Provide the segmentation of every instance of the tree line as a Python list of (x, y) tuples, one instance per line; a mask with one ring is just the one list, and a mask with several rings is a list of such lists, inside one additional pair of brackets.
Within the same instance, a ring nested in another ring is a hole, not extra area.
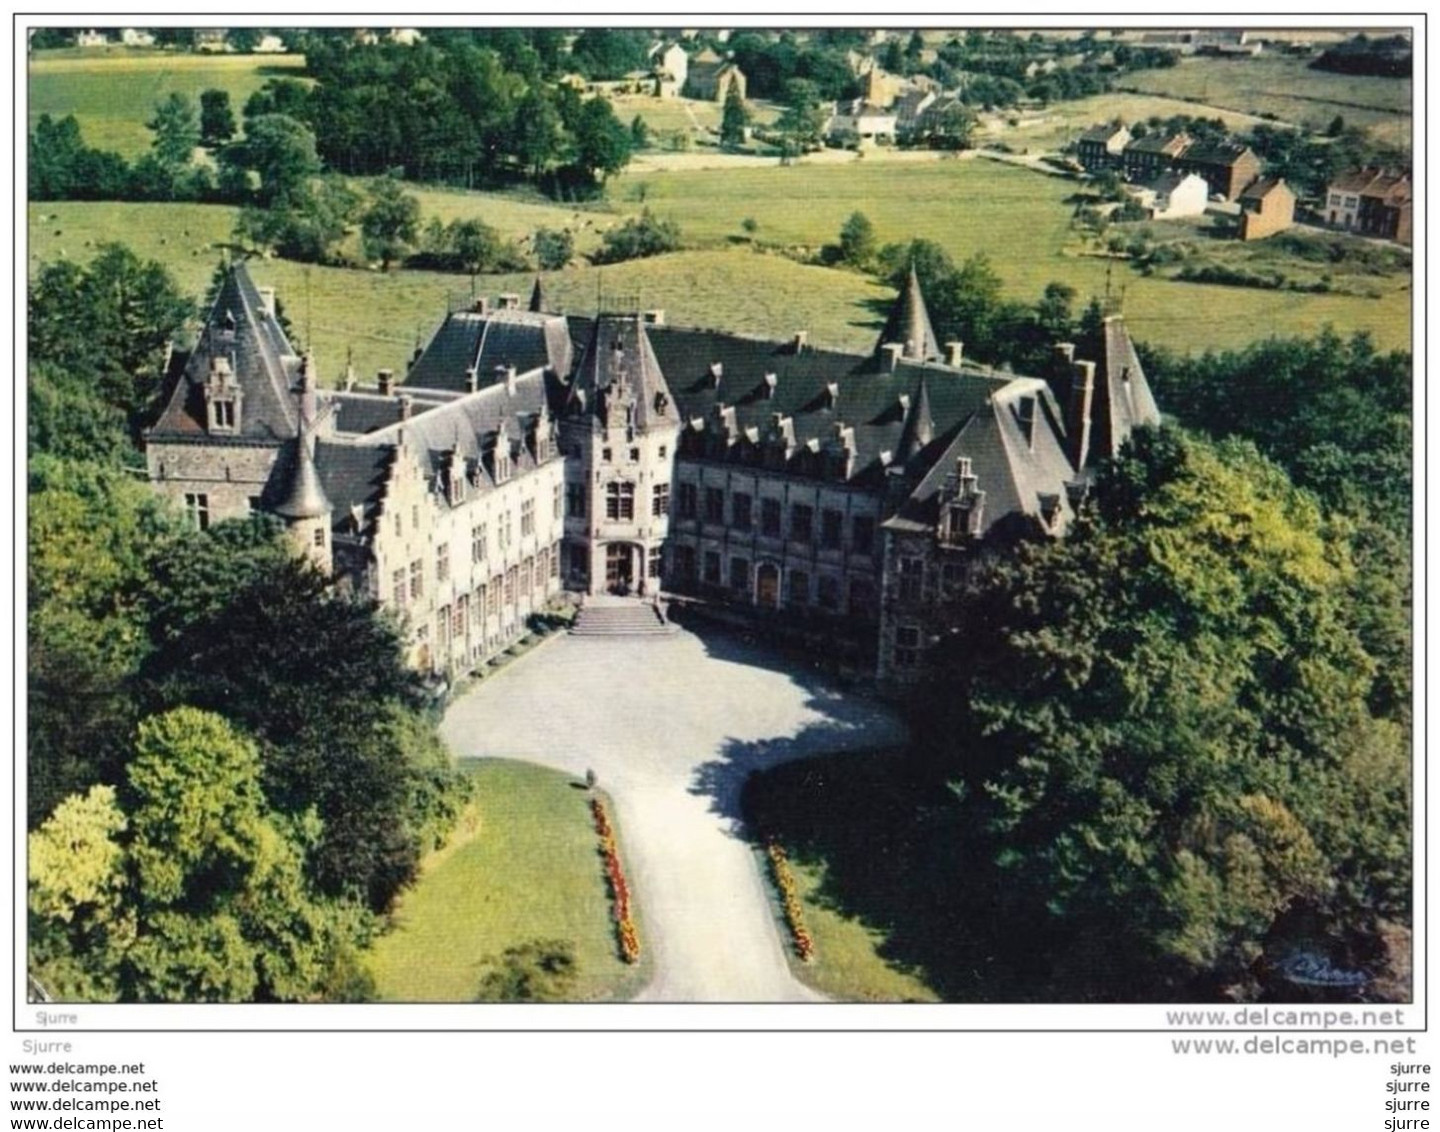
[(432, 728), (426, 693), (402, 661), (400, 627), (368, 599), (341, 594), (290, 549), (276, 522), (261, 516), (194, 529), (139, 477), (137, 435), (165, 392), (167, 344), (181, 335), (195, 311), (160, 266), (109, 245), (85, 268), (66, 262), (42, 268), (30, 294), (27, 812), (31, 833), (30, 970), (54, 997), (71, 1000), (186, 1001), (361, 999), (370, 992), (359, 954), (428, 848), (445, 835), (469, 793)]

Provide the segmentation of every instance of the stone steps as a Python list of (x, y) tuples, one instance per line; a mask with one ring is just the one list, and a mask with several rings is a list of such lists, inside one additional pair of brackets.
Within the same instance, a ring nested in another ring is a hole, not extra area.
[(569, 633), (576, 636), (612, 636), (667, 635), (675, 631), (674, 626), (664, 620), (651, 605), (637, 601), (623, 603), (589, 604), (581, 608)]

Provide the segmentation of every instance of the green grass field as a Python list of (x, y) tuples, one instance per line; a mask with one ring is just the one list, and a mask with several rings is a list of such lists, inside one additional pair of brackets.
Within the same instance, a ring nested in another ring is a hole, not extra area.
[(1231, 130), (1244, 131), (1265, 120), (1254, 115), (1210, 106), (1200, 107), (1179, 98), (1147, 93), (1111, 92), (1052, 105), (1039, 112), (1023, 117), (1019, 125), (990, 130), (979, 138), (980, 142), (1000, 141), (1013, 147), (1035, 153), (1053, 152), (1076, 140), (1082, 132), (1097, 123), (1120, 118), (1128, 122), (1186, 114), (1220, 118)]
[(1307, 59), (1271, 54), (1252, 59), (1186, 58), (1177, 68), (1135, 73), (1122, 80), (1127, 87), (1254, 115), (1271, 114), (1284, 121), (1322, 130), (1338, 114), (1350, 124), (1367, 127), (1378, 140), (1407, 147), (1411, 144), (1413, 84), (1411, 80), (1346, 75), (1309, 68)]
[(43, 112), (58, 118), (73, 113), (79, 121), (86, 143), (97, 148), (116, 151), (132, 159), (149, 150), (151, 135), (144, 125), (160, 100), (174, 92), (187, 94), (198, 103), (201, 91), (213, 88), (228, 90), (237, 122), (247, 97), (272, 77), (299, 76), (305, 57), (298, 55), (249, 56), (183, 54), (172, 52), (113, 49), (92, 54), (40, 53), (28, 66), (29, 120), (32, 125)]
[(579, 1001), (613, 1001), (629, 997), (644, 983), (645, 963), (632, 968), (619, 960), (607, 888), (585, 793), (566, 775), (525, 763), (484, 759), (470, 764), (477, 783), (478, 826), (428, 862), (417, 885), (402, 896), (393, 914), (393, 928), (376, 942), (368, 958), (382, 1002), (472, 1002), (488, 958), (511, 946), (543, 937), (573, 941), (578, 973), (576, 996)]

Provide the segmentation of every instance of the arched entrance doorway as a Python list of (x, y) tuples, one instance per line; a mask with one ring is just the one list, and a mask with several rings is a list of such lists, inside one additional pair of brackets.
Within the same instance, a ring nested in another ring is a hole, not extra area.
[(760, 608), (773, 609), (778, 608), (780, 584), (780, 570), (774, 563), (760, 563), (756, 573), (756, 603)]
[(605, 588), (607, 592), (615, 594), (629, 594), (635, 590), (635, 547), (629, 543), (618, 542), (607, 544), (605, 559)]

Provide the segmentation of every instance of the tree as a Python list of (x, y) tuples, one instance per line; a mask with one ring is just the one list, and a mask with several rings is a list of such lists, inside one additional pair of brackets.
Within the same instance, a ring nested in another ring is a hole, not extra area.
[(157, 105), (153, 117), (145, 124), (153, 133), (152, 152), (163, 165), (173, 168), (189, 165), (194, 151), (200, 142), (201, 130), (194, 103), (186, 94), (173, 92)]
[(960, 102), (951, 102), (929, 116), (928, 134), (932, 148), (947, 150), (963, 150), (971, 147), (974, 131), (978, 124), (978, 119), (974, 111)]
[(236, 232), (238, 237), (297, 261), (321, 263), (330, 258), (333, 247), (344, 238), (355, 216), (360, 200), (343, 178), (330, 176), (276, 199), (267, 207), (253, 206), (242, 209), (237, 219)]
[(578, 972), (572, 943), (567, 940), (542, 939), (530, 941), (508, 948), (498, 957), (491, 956), (488, 961), (492, 968), (480, 981), (476, 1002), (563, 1002), (572, 998)]
[(379, 181), (372, 187), (370, 204), (361, 216), (360, 226), (365, 254), (372, 259), (380, 259), (383, 271), (388, 271), (392, 262), (403, 257), (415, 240), (419, 229), (420, 205), (416, 197), (404, 192), (397, 178), (392, 175)]
[(566, 267), (574, 255), (573, 237), (568, 231), (545, 228), (536, 229), (533, 238), (533, 245), (538, 265), (543, 270), (549, 271), (560, 270)]
[(785, 97), (785, 107), (774, 127), (781, 141), (782, 157), (791, 158), (820, 147), (824, 123), (824, 112), (814, 83), (797, 79), (787, 85)]
[(558, 112), (553, 103), (540, 91), (532, 90), (522, 101), (517, 111), (509, 144), (519, 164), (537, 179), (555, 162), (561, 151), (562, 126)]
[(639, 217), (632, 217), (620, 225), (607, 229), (602, 238), (602, 247), (594, 255), (594, 262), (603, 264), (657, 255), (678, 249), (680, 245), (680, 230), (674, 221), (657, 218), (646, 207)]
[(719, 136), (722, 147), (734, 149), (744, 144), (750, 116), (744, 100), (735, 84), (731, 84), (727, 90), (724, 102)]
[(253, 172), (260, 181), (255, 200), (262, 206), (269, 206), (282, 199), (296, 200), (321, 169), (314, 132), (301, 121), (283, 114), (265, 114), (247, 120), (245, 139), (226, 148), (221, 162)]
[(601, 96), (584, 101), (572, 128), (574, 155), (571, 164), (581, 179), (602, 184), (612, 175), (623, 169), (630, 159), (632, 146), (631, 133), (617, 118), (609, 101)]
[(925, 699), (939, 713), (924, 743), (961, 800), (955, 818), (969, 868), (955, 898), (991, 908), (997, 937), (1027, 940), (1015, 963), (1052, 981), (1044, 993), (1066, 997), (1143, 998), (1244, 985), (1263, 947), (1300, 917), (1352, 948), (1382, 920), (1408, 918), (1408, 764), (1402, 729), (1372, 716), (1365, 702), (1373, 665), (1348, 619), (1350, 560), (1310, 500), (1248, 445), (1209, 446), (1173, 432), (1142, 430), (1097, 479), (1094, 510), (1061, 542), (1025, 547), (979, 581), (944, 653), (946, 674)]
[(632, 120), (630, 127), (630, 148), (632, 152), (648, 148), (650, 144), (650, 131), (648, 125), (643, 117), (638, 114)]
[(210, 89), (202, 92), (201, 99), (200, 137), (203, 143), (212, 147), (217, 147), (231, 140), (235, 136), (236, 128), (235, 118), (231, 108), (229, 92), (221, 89)]
[(851, 214), (842, 225), (839, 236), (839, 249), (842, 260), (846, 263), (859, 268), (867, 267), (876, 254), (877, 246), (873, 224), (865, 214), (857, 211)]

